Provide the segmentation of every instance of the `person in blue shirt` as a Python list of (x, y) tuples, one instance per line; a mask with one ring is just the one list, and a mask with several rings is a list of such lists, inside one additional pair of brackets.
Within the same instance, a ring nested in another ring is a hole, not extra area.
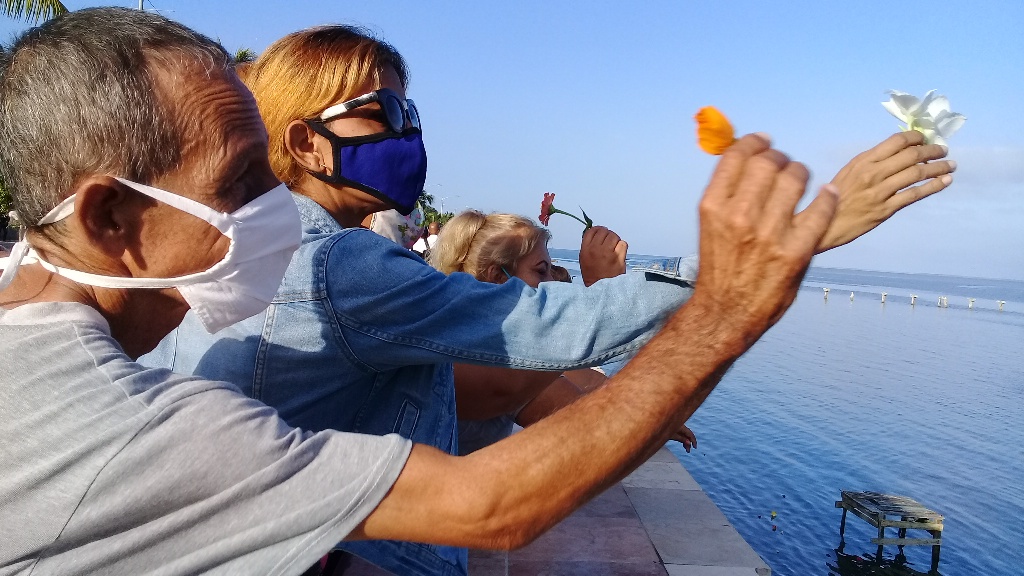
[[(637, 351), (693, 293), (692, 278), (672, 278), (651, 273), (624, 275), (587, 288), (552, 282), (533, 288), (516, 278), (502, 284), (483, 283), (466, 274), (442, 275), (411, 252), (358, 226), (369, 214), (391, 208), (410, 213), (424, 186), (427, 161), (418, 109), (406, 96), (408, 68), (398, 51), (359, 28), (329, 25), (295, 32), (276, 42), (244, 70), (243, 79), (255, 97), (270, 136), (269, 155), (274, 174), (291, 189), (302, 220), (303, 236), (272, 305), (265, 311), (210, 336), (192, 313), (142, 362), (235, 384), (245, 393), (276, 408), (289, 425), (311, 430), (331, 429), (381, 435), (393, 432), (452, 454), (458, 449), (452, 362), (558, 372), (602, 364)], [(923, 145), (919, 134), (896, 135), (854, 159), (833, 182), (840, 191), (839, 212), (819, 246), (819, 251), (849, 242), (891, 216), (900, 207), (944, 188), (953, 164), (936, 160), (946, 155), (945, 147)], [(343, 547), (384, 568), (403, 574), (466, 574), (465, 549), (387, 541), (346, 542)]]

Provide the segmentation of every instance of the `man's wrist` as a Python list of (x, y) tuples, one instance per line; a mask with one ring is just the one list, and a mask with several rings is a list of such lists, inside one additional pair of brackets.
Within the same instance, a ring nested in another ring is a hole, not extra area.
[(704, 348), (722, 359), (734, 360), (747, 351), (765, 331), (764, 323), (758, 322), (753, 318), (738, 313), (743, 309), (733, 304), (728, 305), (715, 296), (707, 294), (705, 290), (696, 288), (693, 295), (669, 321), (669, 326), (678, 323), (680, 328), (694, 334), (699, 334)]

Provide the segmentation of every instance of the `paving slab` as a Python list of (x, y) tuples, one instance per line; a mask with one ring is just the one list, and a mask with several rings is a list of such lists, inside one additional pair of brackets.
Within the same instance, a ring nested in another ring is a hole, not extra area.
[(732, 567), (665, 564), (668, 576), (770, 576), (770, 570), (757, 568), (745, 567)]
[(678, 461), (672, 462), (648, 461), (624, 479), (621, 483), (625, 487), (691, 490), (699, 491), (701, 488), (688, 472), (682, 467)]
[[(562, 561), (550, 562), (513, 560), (509, 568), (509, 576), (669, 576), (665, 568), (658, 562), (647, 562), (643, 563), (629, 562), (571, 561)], [(477, 576), (471, 572), (471, 576)]]
[(664, 448), (623, 481), (606, 491), (528, 546), (512, 553), (470, 550), (470, 576), (770, 576), (771, 570), (742, 538), (671, 452)]
[[(499, 559), (484, 559), (475, 557), (471, 554), (469, 559), (468, 570), (469, 576), (508, 576), (508, 557), (504, 556)], [(347, 572), (344, 576), (348, 576)]]
[(669, 450), (663, 447), (656, 452), (652, 457), (647, 460), (647, 463), (658, 462), (665, 462), (679, 465), (680, 463), (677, 457)]
[(572, 517), (626, 518), (637, 518), (634, 508), (622, 485), (615, 485), (598, 496), (575, 512)]
[(767, 566), (731, 525), (714, 503), (701, 491), (649, 488), (626, 488), (627, 493), (651, 540), (663, 561), (667, 564), (769, 569)]
[(510, 566), (521, 560), (542, 561), (589, 561), (612, 562), (659, 562), (659, 557), (641, 522), (636, 518), (608, 518), (571, 516), (527, 546), (510, 554)]

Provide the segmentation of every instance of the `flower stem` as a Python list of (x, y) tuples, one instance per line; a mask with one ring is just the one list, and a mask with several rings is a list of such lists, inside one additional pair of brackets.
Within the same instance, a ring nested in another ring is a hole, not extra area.
[(570, 217), (576, 220), (585, 226), (589, 228), (590, 227), (587, 222), (586, 222), (573, 214), (563, 211), (554, 207), (553, 205), (549, 209), (550, 213), (556, 213), (565, 215)]

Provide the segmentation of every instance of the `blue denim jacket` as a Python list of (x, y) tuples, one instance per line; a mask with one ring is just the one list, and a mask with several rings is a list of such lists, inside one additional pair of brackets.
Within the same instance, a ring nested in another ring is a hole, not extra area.
[[(500, 285), (479, 282), (467, 274), (444, 275), (427, 265), (419, 256), (365, 229), (343, 229), (322, 207), (304, 196), (294, 195), (303, 221), (303, 238), (272, 305), (264, 312), (210, 336), (192, 314), (154, 350), (139, 361), (238, 385), (243, 392), (276, 408), (289, 425), (311, 430), (331, 429), (380, 435), (393, 433), (457, 454), (457, 433), (452, 361), (544, 370), (563, 370), (592, 366), (632, 353), (648, 341), (666, 317), (693, 293), (685, 282), (657, 281), (651, 276), (629, 274), (596, 283), (590, 288), (551, 281), (534, 290), (516, 278)], [(339, 546), (398, 574), (467, 574), (465, 549), (389, 541), (346, 542)]]

